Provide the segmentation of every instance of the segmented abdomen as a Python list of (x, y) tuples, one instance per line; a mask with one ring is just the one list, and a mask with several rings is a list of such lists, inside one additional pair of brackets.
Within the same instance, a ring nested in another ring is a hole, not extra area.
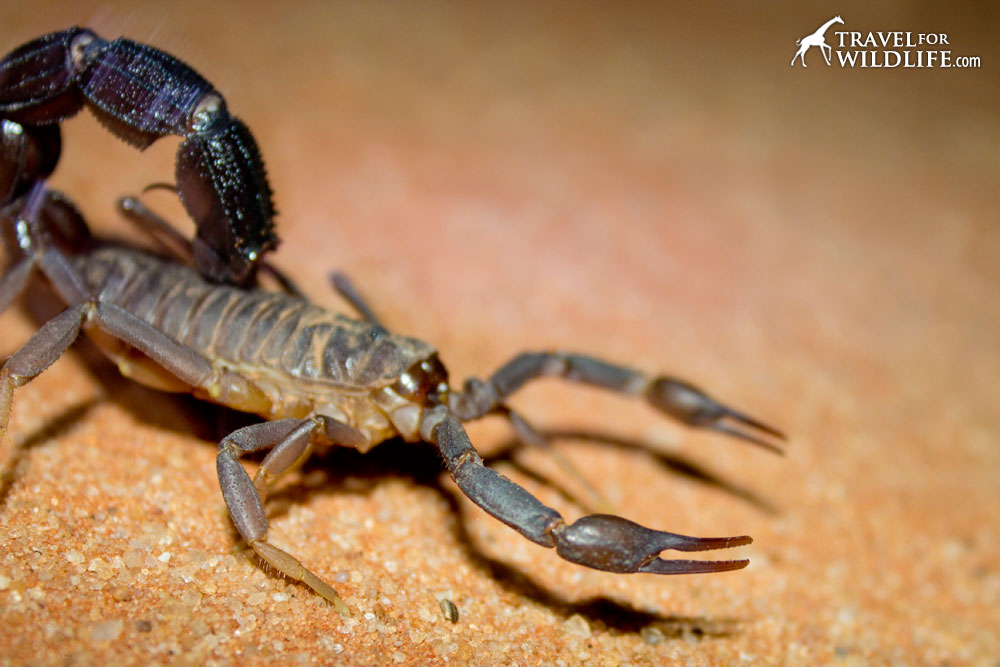
[(292, 296), (259, 290), (251, 291), (207, 283), (190, 269), (116, 246), (74, 258), (90, 290), (102, 301), (114, 303), (178, 341), (205, 355), (210, 361), (221, 360), (234, 367), (275, 370), (296, 379), (326, 382), (343, 387), (369, 390), (393, 382), (414, 363), (433, 355), (434, 349), (422, 341), (390, 334), (382, 328), (329, 311)]

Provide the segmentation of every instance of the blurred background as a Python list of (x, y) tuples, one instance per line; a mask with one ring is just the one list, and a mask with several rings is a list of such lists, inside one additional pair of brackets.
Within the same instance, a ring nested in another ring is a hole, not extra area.
[[(74, 23), (155, 45), (192, 65), (220, 90), (260, 143), (275, 194), (282, 245), (272, 258), (319, 302), (343, 309), (325, 281), (331, 268), (348, 272), (392, 329), (435, 343), (455, 380), (489, 373), (520, 350), (559, 348), (589, 352), (639, 368), (681, 376), (790, 434), (784, 458), (714, 436), (688, 432), (628, 400), (549, 381), (527, 388), (513, 403), (539, 427), (588, 431), (593, 437), (556, 444), (619, 513), (646, 525), (693, 535), (753, 534), (747, 571), (705, 577), (614, 576), (573, 567), (488, 518), (461, 497), (428, 450), (392, 444), (367, 459), (338, 454), (295, 477), (272, 519), (275, 537), (335, 584), (357, 615), (344, 621), (300, 588), (258, 571), (229, 526), (215, 480), (213, 444), (192, 404), (145, 391), (70, 354), (17, 394), (10, 435), (30, 445), (0, 506), (0, 651), (12, 665), (45, 655), (47, 661), (168, 661), (332, 659), (357, 662), (587, 663), (992, 664), (1000, 659), (1000, 539), (997, 522), (1000, 285), (998, 9), (987, 2), (706, 3), (669, 9), (662, 3), (218, 3), (14, 2), (0, 9), (0, 52)], [(176, 138), (136, 153), (85, 113), (64, 123), (64, 154), (51, 184), (76, 200), (96, 230), (141, 239), (115, 215), (115, 198), (173, 178)], [(952, 56), (979, 56), (978, 68), (843, 68), (837, 60), (837, 31), (947, 33)], [(494, 464), (571, 518), (583, 513), (588, 494), (544, 453), (511, 446), (508, 428), (486, 420), (469, 431)], [(835, 58), (828, 68), (818, 47), (790, 67), (797, 43), (837, 14), (844, 20), (825, 33)], [(9, 354), (39, 326), (14, 308), (0, 319)], [(189, 225), (171, 193), (155, 192), (146, 201), (182, 226)], [(444, 622), (437, 601), (455, 599), (461, 620)]]

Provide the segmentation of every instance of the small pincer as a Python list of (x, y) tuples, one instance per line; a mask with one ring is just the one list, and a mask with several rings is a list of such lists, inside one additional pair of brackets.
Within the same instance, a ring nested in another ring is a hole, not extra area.
[(784, 440), (786, 436), (776, 429), (719, 402), (700, 389), (684, 381), (666, 377), (658, 377), (651, 382), (646, 390), (646, 398), (652, 406), (690, 426), (705, 428), (744, 440), (779, 454), (783, 454), (783, 449), (774, 443), (764, 439), (754, 430), (772, 439)]
[(84, 99), (77, 85), (81, 64), (85, 59), (85, 50), (97, 37), (91, 31), (77, 27), (47, 34), (27, 42), (6, 55), (0, 63), (0, 116), (24, 125), (42, 125), (56, 123), (76, 114), (83, 107)]
[(77, 72), (73, 61), (82, 54), (75, 46), (81, 38), (85, 43), (92, 33), (78, 27), (42, 36), (22, 45), (0, 60), (0, 171), (0, 203), (7, 203), (27, 193), (35, 181), (47, 178), (55, 168), (61, 152), (61, 140), (58, 122), (79, 112), (85, 101), (77, 86)]

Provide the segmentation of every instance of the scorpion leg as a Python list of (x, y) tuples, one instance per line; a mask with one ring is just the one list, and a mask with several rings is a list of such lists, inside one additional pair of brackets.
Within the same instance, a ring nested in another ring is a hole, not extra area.
[[(334, 419), (318, 415), (304, 419), (285, 419), (253, 425), (239, 429), (222, 440), (217, 459), (217, 469), (223, 496), (234, 524), (244, 539), (264, 561), (291, 579), (303, 582), (328, 601), (342, 614), (348, 614), (348, 608), (333, 588), (301, 563), (298, 559), (267, 541), (268, 522), (264, 508), (268, 483), (298, 465), (309, 455), (311, 441), (314, 434), (331, 443), (354, 446), (367, 442), (361, 432)], [(271, 448), (252, 481), (238, 459), (245, 453), (264, 450)]]
[(488, 381), (472, 378), (466, 382), (462, 392), (453, 397), (451, 407), (462, 420), (474, 419), (497, 410), (506, 398), (527, 382), (536, 378), (554, 376), (631, 395), (641, 395), (655, 408), (690, 426), (706, 428), (738, 438), (778, 453), (782, 452), (781, 448), (760, 435), (782, 440), (786, 437), (774, 428), (720, 403), (696, 387), (682, 380), (665, 376), (650, 377), (636, 371), (586, 356), (556, 352), (522, 353), (496, 371)]
[[(149, 208), (135, 196), (122, 196), (117, 203), (119, 212), (127, 219), (150, 236), (176, 260), (187, 263), (192, 263), (194, 253), (193, 244), (167, 220)], [(330, 274), (329, 279), (335, 290), (367, 321), (376, 325), (381, 324), (374, 312), (346, 274), (336, 271)], [(301, 289), (282, 271), (266, 260), (261, 260), (260, 269), (270, 274), (285, 292), (298, 296), (303, 296)]]
[[(36, 377), (62, 355), (76, 339), (84, 325), (94, 326), (130, 347), (140, 351), (184, 383), (195, 387), (223, 383), (229, 379), (225, 371), (218, 372), (198, 353), (178, 343), (133, 315), (113, 305), (90, 300), (70, 307), (45, 324), (19, 349), (11, 356), (0, 371), (0, 439), (6, 429), (14, 390)], [(119, 355), (119, 364), (126, 375), (131, 374), (127, 359)]]
[(701, 560), (665, 560), (658, 557), (663, 550), (698, 551), (728, 548), (752, 543), (750, 536), (698, 538), (649, 529), (621, 517), (605, 514), (587, 515), (568, 525), (559, 513), (543, 504), (522, 487), (484, 465), (458, 418), (442, 405), (426, 412), (421, 423), (421, 436), (438, 447), (453, 478), (464, 494), (488, 513), (537, 544), (555, 549), (562, 559), (596, 569), (620, 573), (675, 574), (717, 572), (740, 569), (748, 565), (748, 560), (705, 561)]
[(35, 262), (32, 257), (26, 256), (21, 259), (8, 271), (0, 279), (0, 312), (5, 311), (12, 301), (24, 292), (27, 282), (35, 267)]
[(123, 217), (145, 233), (160, 246), (161, 250), (167, 253), (171, 259), (184, 263), (191, 263), (193, 256), (192, 243), (172, 225), (166, 220), (144, 205), (137, 197), (129, 196), (123, 196), (117, 200), (117, 208)]
[(81, 304), (62, 312), (43, 326), (9, 358), (0, 371), (0, 439), (5, 434), (9, 418), (14, 390), (33, 379), (58, 359), (78, 337), (82, 325), (87, 316), (88, 304)]
[[(153, 211), (134, 196), (122, 196), (117, 203), (118, 211), (128, 220), (151, 237), (157, 243), (174, 259), (189, 264), (194, 262), (194, 245), (168, 221)], [(304, 294), (294, 281), (267, 260), (260, 260), (259, 268), (273, 277), (283, 291), (300, 297)]]
[(381, 326), (381, 322), (367, 302), (356, 288), (353, 283), (345, 273), (338, 271), (334, 271), (328, 276), (331, 284), (341, 297), (345, 299), (362, 317), (366, 321), (374, 325)]
[(44, 214), (46, 223), (53, 223), (57, 230), (67, 238), (79, 231), (75, 226), (83, 222), (72, 219), (75, 211), (70, 204), (45, 188), (41, 181), (37, 181), (22, 201), (16, 201), (0, 213), (0, 237), (8, 253), (13, 256), (24, 253), (0, 279), (0, 312), (5, 311), (12, 301), (23, 293), (34, 268), (38, 265), (37, 256), (31, 251), (37, 243), (37, 237), (41, 235), (52, 236), (39, 229), (39, 220)]
[[(9, 358), (0, 371), (0, 441), (6, 435), (12, 404), (14, 390), (33, 379), (59, 358), (77, 337), (86, 314), (86, 306), (82, 305), (65, 311), (45, 324), (20, 348)], [(0, 489), (4, 488), (11, 479), (19, 451), (19, 443), (11, 441), (11, 449), (0, 463)]]

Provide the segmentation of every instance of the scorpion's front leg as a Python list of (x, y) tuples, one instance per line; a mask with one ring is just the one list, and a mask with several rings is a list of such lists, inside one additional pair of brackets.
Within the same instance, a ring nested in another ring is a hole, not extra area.
[[(336, 420), (321, 415), (305, 419), (285, 419), (248, 426), (234, 432), (221, 441), (217, 461), (217, 468), (222, 493), (235, 526), (245, 540), (264, 561), (291, 579), (303, 582), (334, 605), (341, 614), (349, 613), (347, 607), (334, 589), (306, 567), (296, 558), (267, 541), (268, 524), (264, 508), (268, 483), (301, 463), (309, 454), (312, 437), (316, 435), (328, 442), (355, 447), (366, 442), (365, 436), (359, 431)], [(245, 453), (270, 449), (252, 481), (238, 459)]]
[[(246, 282), (260, 258), (278, 242), (273, 230), (274, 210), (261, 156), (251, 133), (241, 121), (231, 116), (220, 93), (193, 69), (167, 53), (127, 39), (104, 40), (88, 29), (73, 28), (34, 39), (8, 54), (0, 63), (0, 116), (25, 129), (55, 124), (88, 106), (109, 129), (141, 150), (165, 134), (184, 137), (178, 153), (176, 176), (179, 195), (198, 228), (194, 246), (195, 261), (203, 274), (214, 280), (239, 283)], [(18, 186), (48, 175), (44, 168), (31, 167), (4, 138), (3, 161), (1, 189), (8, 189), (5, 201), (16, 194)], [(16, 172), (14, 176), (3, 176), (3, 171)]]
[(484, 465), (471, 443), (459, 419), (442, 405), (426, 412), (421, 424), (421, 436), (439, 448), (454, 479), (463, 493), (488, 513), (540, 545), (555, 549), (563, 559), (596, 569), (620, 573), (676, 574), (718, 572), (744, 568), (748, 560), (705, 561), (701, 560), (665, 560), (658, 557), (663, 550), (700, 551), (734, 547), (751, 543), (751, 537), (696, 538), (650, 529), (618, 516), (599, 514), (584, 516), (568, 526), (559, 513), (543, 504), (520, 486)]
[(784, 435), (775, 429), (717, 401), (698, 388), (682, 380), (665, 376), (650, 377), (634, 370), (582, 355), (554, 352), (522, 353), (503, 366), (486, 382), (473, 377), (465, 383), (463, 392), (455, 394), (451, 400), (451, 408), (463, 420), (473, 419), (492, 412), (505, 410), (503, 401), (527, 382), (542, 377), (558, 377), (631, 395), (643, 396), (653, 407), (690, 426), (706, 428), (745, 440), (779, 453), (781, 448), (745, 427), (775, 439), (784, 439)]

